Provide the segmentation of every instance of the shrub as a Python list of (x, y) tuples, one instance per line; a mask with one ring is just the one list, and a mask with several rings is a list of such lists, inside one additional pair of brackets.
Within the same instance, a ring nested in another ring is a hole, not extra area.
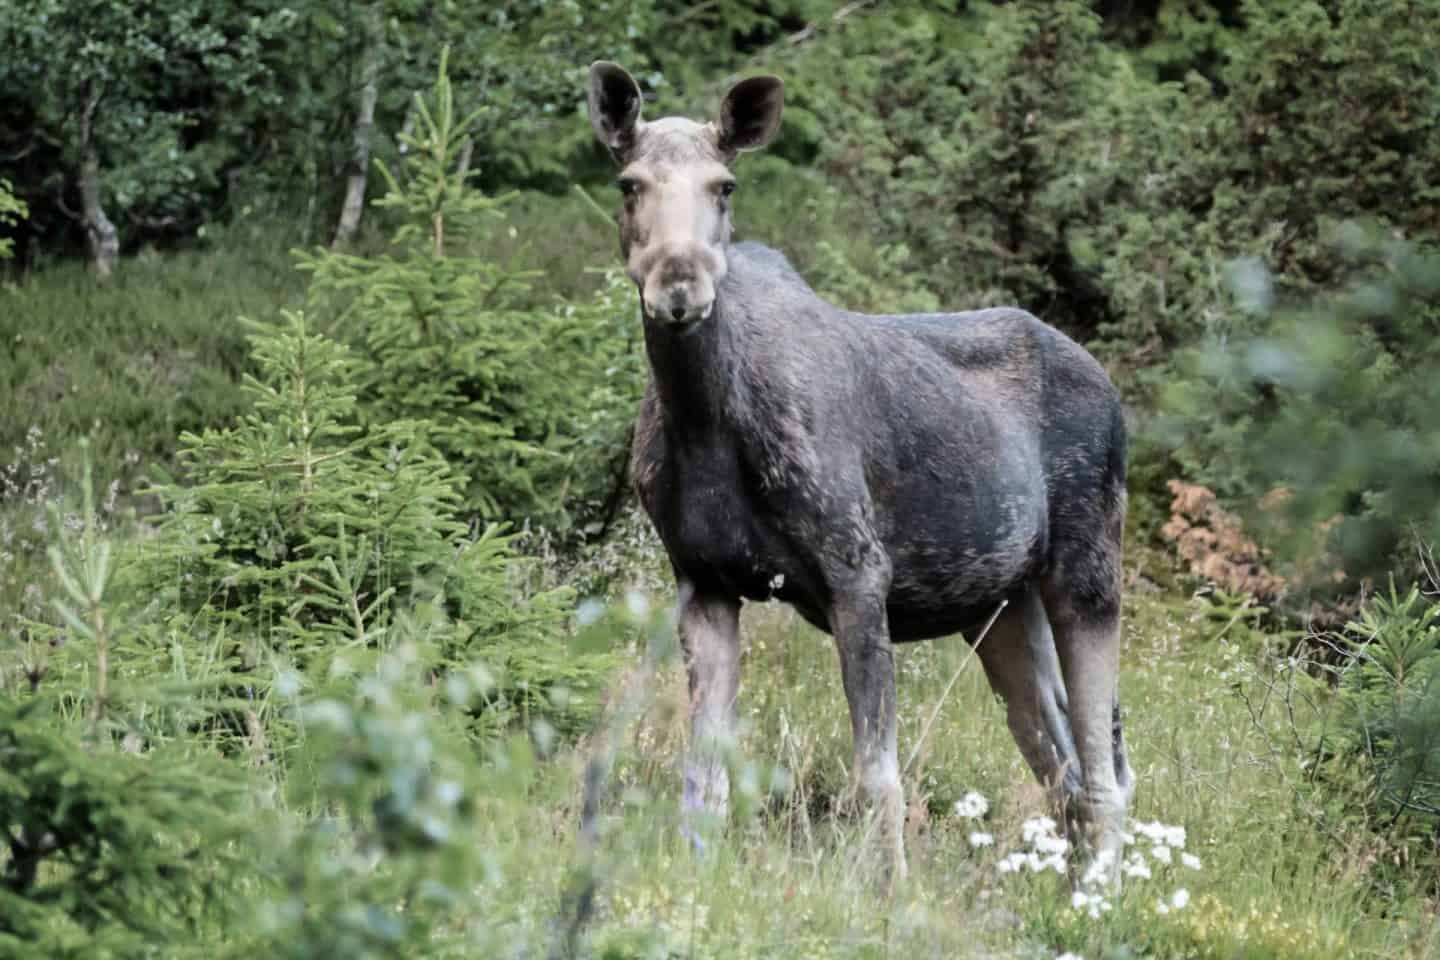
[(1375, 595), (1362, 611), (1359, 619), (1348, 624), (1343, 644), (1351, 659), (1341, 674), (1340, 694), (1346, 720), (1341, 736), (1348, 756), (1362, 759), (1374, 791), (1375, 815), (1392, 829), (1418, 822), (1432, 835), (1440, 822), (1440, 608), (1413, 586), (1402, 594), (1392, 584), (1388, 592)]
[(287, 314), (279, 325), (257, 325), (251, 339), (259, 375), (245, 384), (254, 409), (232, 427), (184, 435), (182, 455), (190, 468), (190, 484), (160, 483), (153, 490), (168, 507), (157, 536), (145, 544), (137, 575), (142, 595), (155, 597), (174, 623), (217, 646), (188, 644), (190, 657), (221, 657), (252, 698), (258, 675), (263, 690), (277, 671), (316, 678), (363, 669), (397, 621), (410, 622), (424, 642), (429, 664), (438, 673), (482, 655), (499, 679), (480, 717), (491, 731), (523, 714), (550, 717), (560, 729), (576, 730), (595, 703), (581, 696), (609, 666), (607, 655), (575, 656), (560, 638), (571, 594), (563, 589), (525, 594), (526, 562), (515, 558), (500, 528), (472, 529), (460, 516), (460, 483), (442, 459), (427, 451), (430, 424), (421, 420), (362, 425), (355, 423), (354, 361), (346, 347), (311, 332), (304, 314)]
[(258, 943), (243, 944), (245, 956), (258, 951), (295, 960), (461, 955), (445, 950), (446, 939), (462, 940), (450, 917), (457, 906), (472, 909), (472, 892), (483, 875), (487, 856), (475, 844), (476, 799), (484, 783), (481, 763), (468, 746), (462, 726), (455, 723), (474, 697), (486, 694), (484, 671), (477, 666), (450, 676), (438, 701), (427, 687), (428, 665), (412, 644), (403, 642), (344, 689), (299, 703), (297, 720), (306, 728), (304, 750), (317, 775), (292, 785), (297, 811), (311, 811), (309, 816), (281, 817), (277, 842), (267, 846), (279, 884), (274, 896), (259, 905)]
[[(0, 178), (0, 228), (12, 228), (27, 216), (28, 209), (25, 203), (15, 197), (11, 183), (7, 179)], [(13, 240), (7, 237), (0, 237), (0, 261), (13, 257)]]
[(51, 599), (62, 628), (35, 621), (28, 624), (55, 648), (64, 644), (75, 669), (47, 677), (49, 664), (31, 663), (23, 678), (11, 672), (0, 700), (0, 834), (6, 845), (0, 853), (0, 955), (90, 958), (179, 955), (233, 919), (248, 887), (258, 880), (236, 842), (246, 833), (250, 793), (245, 775), (194, 742), (147, 739), (141, 704), (156, 692), (150, 678), (118, 690), (112, 681), (112, 654), (126, 627), (119, 623), (111, 542), (103, 533), (87, 481), (83, 507), (62, 523), (57, 511), (50, 529), (59, 542), (49, 551), (60, 593)]
[(443, 62), (429, 101), (417, 99), (418, 128), (405, 161), (403, 180), (378, 163), (390, 191), (376, 203), (401, 221), (392, 238), (394, 253), (369, 258), (326, 251), (301, 255), (301, 267), (313, 274), (312, 297), (340, 306), (340, 330), (360, 351), (358, 413), (367, 424), (419, 418), (432, 424), (424, 439), (462, 478), (466, 506), (491, 519), (534, 522), (564, 530), (603, 510), (624, 459), (629, 423), (639, 399), (643, 367), (631, 333), (634, 296), (617, 276), (603, 284), (599, 295), (583, 303), (530, 308), (522, 305), (534, 275), (463, 253), (468, 240), (481, 231), (501, 229), (503, 197), (488, 197), (466, 187), (467, 173), (454, 172), (469, 119), (457, 117)]
[(1440, 360), (1433, 331), (1440, 318), (1440, 259), (1423, 249), (1349, 228), (1338, 237), (1358, 276), (1345, 291), (1286, 304), (1275, 301), (1273, 276), (1257, 263), (1239, 264), (1232, 277), (1239, 298), (1254, 308), (1263, 333), (1209, 342), (1186, 351), (1177, 362), (1184, 375), (1161, 394), (1176, 459), (1243, 508), (1260, 538), (1286, 562), (1291, 579), (1313, 591), (1352, 590), (1396, 570), (1403, 581), (1417, 575), (1422, 545), (1440, 541), (1440, 437), (1432, 422), (1440, 391), (1432, 372)]

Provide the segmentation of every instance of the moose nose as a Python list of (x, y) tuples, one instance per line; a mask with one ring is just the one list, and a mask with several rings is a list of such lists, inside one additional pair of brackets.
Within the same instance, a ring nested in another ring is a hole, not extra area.
[(677, 323), (682, 322), (685, 318), (688, 309), (683, 305), (676, 305), (671, 308), (670, 313), (673, 320)]

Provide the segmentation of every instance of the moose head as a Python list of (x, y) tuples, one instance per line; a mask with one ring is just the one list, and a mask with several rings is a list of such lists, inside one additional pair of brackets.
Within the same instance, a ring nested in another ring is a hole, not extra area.
[(727, 271), (727, 250), (731, 234), (730, 199), (738, 184), (731, 168), (740, 153), (765, 147), (778, 131), (783, 105), (783, 83), (773, 75), (740, 80), (727, 92), (716, 119), (703, 123), (673, 116), (646, 122), (641, 115), (641, 93), (633, 77), (617, 64), (601, 60), (589, 67), (588, 116), (598, 139), (609, 148), (622, 168), (616, 181), (621, 193), (620, 240), (628, 274), (639, 289), (646, 321), (670, 327), (686, 329), (708, 318), (713, 312), (717, 286)]

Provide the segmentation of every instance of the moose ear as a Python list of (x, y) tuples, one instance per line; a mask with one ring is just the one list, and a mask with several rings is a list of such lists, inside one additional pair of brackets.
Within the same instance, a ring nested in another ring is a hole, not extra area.
[(622, 155), (633, 143), (640, 123), (641, 103), (640, 89), (630, 74), (617, 64), (607, 61), (595, 61), (589, 69), (587, 96), (589, 119), (598, 139), (618, 155)]
[(784, 83), (775, 76), (760, 76), (738, 81), (724, 97), (716, 124), (719, 134), (719, 143), (721, 151), (732, 158), (738, 152), (759, 149), (771, 141), (779, 129), (784, 99)]

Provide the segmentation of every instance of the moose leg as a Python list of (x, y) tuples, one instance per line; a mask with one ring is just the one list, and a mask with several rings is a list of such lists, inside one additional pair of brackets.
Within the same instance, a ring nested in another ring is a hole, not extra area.
[(1056, 811), (1067, 822), (1072, 819), (1075, 801), (1081, 790), (1080, 768), (1067, 715), (1068, 701), (1050, 626), (1036, 589), (1031, 588), (997, 619), (988, 637), (980, 641), (977, 651), (992, 689), (1006, 704), (1008, 726), (1022, 755), (1039, 781), (1049, 792)]
[(841, 662), (842, 678), (852, 723), (856, 771), (870, 806), (892, 882), (903, 879), (906, 873), (903, 839), (904, 806), (897, 751), (895, 679), (886, 608), (890, 577), (889, 563), (878, 544), (870, 543), (850, 552), (860, 559), (837, 586), (831, 612), (831, 623)]
[[(739, 600), (701, 595), (682, 584), (679, 617), (679, 636), (688, 673), (691, 742), (685, 759), (683, 809), (689, 819), (701, 813), (723, 824), (728, 812), (729, 778), (723, 755), (734, 735), (739, 676)], [(685, 830), (698, 848), (704, 845), (690, 823)]]
[(1078, 805), (1081, 836), (1076, 838), (1085, 844), (1110, 883), (1117, 883), (1128, 797), (1116, 773), (1121, 759), (1114, 736), (1120, 640), (1118, 604), (1097, 609), (1092, 605), (1078, 606), (1068, 596), (1050, 604), (1056, 647), (1069, 699), (1069, 716), (1083, 778)]

